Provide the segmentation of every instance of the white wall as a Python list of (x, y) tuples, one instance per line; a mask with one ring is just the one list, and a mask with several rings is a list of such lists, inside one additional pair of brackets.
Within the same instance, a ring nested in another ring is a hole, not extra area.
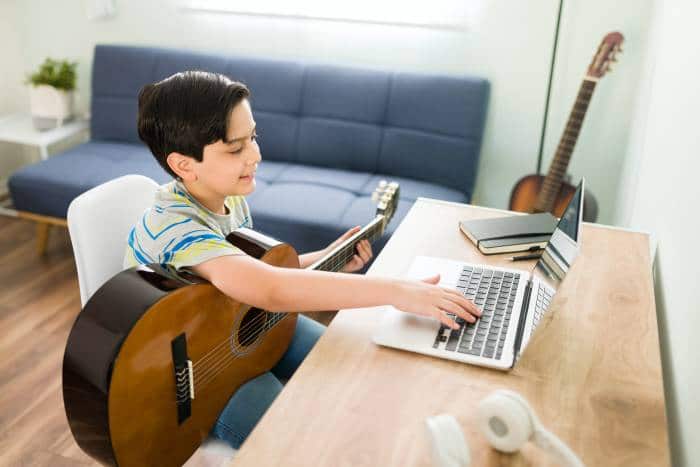
[[(28, 98), (28, 94), (25, 87), (21, 85), (25, 77), (24, 72), (22, 49), (19, 30), (15, 21), (19, 15), (16, 1), (0, 0), (0, 119), (3, 115), (24, 110)], [(7, 176), (28, 161), (38, 160), (38, 152), (24, 149), (19, 146), (4, 143), (0, 143), (0, 194), (6, 192), (5, 185)]]
[[(117, 17), (106, 21), (88, 22), (83, 1), (4, 0), (5, 8), (16, 10), (13, 20), (17, 37), (8, 44), (20, 44), (21, 55), (3, 59), (10, 69), (26, 72), (39, 64), (47, 56), (79, 59), (79, 109), (88, 109), (92, 49), (96, 43), (150, 44), (248, 55), (310, 60), (356, 66), (439, 73), (469, 73), (484, 76), (492, 82), (492, 93), (474, 203), (505, 208), (514, 184), (520, 177), (535, 171), (558, 0), (531, 0), (525, 3), (502, 0), (468, 0), (481, 3), (480, 15), (467, 33), (386, 26), (263, 18), (188, 12), (179, 8), (186, 0), (117, 0)], [(604, 33), (611, 29), (630, 31), (630, 43), (643, 38), (645, 18), (628, 12), (644, 10), (651, 0), (621, 0), (612, 4), (603, 0), (590, 0), (565, 10), (548, 140), (556, 143), (587, 65)], [(573, 163), (574, 178), (587, 175), (590, 186), (598, 193), (602, 205), (601, 222), (611, 222), (610, 207), (615, 206), (613, 189), (626, 143), (625, 124), (610, 125), (601, 114), (607, 115), (614, 109), (615, 120), (625, 122), (631, 111), (629, 96), (633, 94), (635, 83), (623, 77), (637, 68), (639, 59), (633, 53), (624, 58), (624, 64), (617, 79), (606, 79), (593, 101), (591, 112), (597, 114), (587, 120)], [(0, 96), (26, 102), (26, 94), (16, 73), (0, 91)], [(601, 157), (601, 147), (610, 148), (610, 157)], [(602, 118), (601, 129), (586, 128)], [(613, 96), (623, 96), (614, 106), (610, 103)], [(0, 108), (0, 114), (17, 106)]]
[(653, 22), (648, 61), (645, 67), (640, 88), (639, 105), (633, 123), (631, 145), (626, 159), (623, 182), (620, 188), (620, 204), (617, 214), (617, 223), (653, 232), (658, 242), (655, 270), (655, 284), (670, 431), (675, 465), (700, 466), (700, 403), (697, 396), (700, 385), (700, 340), (697, 335), (700, 330), (700, 290), (698, 286), (700, 255), (698, 247), (700, 188), (699, 175), (700, 121), (697, 110), (700, 106), (700, 91), (697, 84), (700, 73), (700, 31), (696, 25), (700, 12), (700, 3), (681, 0), (657, 1)]
[(23, 108), (24, 101), (28, 98), (24, 87), (20, 85), (24, 78), (24, 66), (22, 56), (23, 49), (20, 43), (20, 34), (15, 20), (18, 16), (17, 2), (2, 0), (0, 4), (0, 49), (2, 53), (2, 61), (0, 67), (0, 115), (17, 111)]

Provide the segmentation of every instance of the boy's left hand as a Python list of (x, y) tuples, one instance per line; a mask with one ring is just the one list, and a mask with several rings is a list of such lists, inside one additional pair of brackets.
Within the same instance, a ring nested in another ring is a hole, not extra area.
[[(364, 239), (357, 243), (353, 257), (340, 271), (343, 272), (353, 272), (361, 269), (373, 256), (371, 245), (368, 240)], [(343, 242), (357, 233), (361, 228), (359, 225), (350, 229), (333, 242), (326, 248), (326, 253), (331, 251)]]

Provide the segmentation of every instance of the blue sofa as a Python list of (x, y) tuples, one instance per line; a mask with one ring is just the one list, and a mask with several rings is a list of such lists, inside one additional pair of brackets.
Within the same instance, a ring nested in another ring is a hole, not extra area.
[(248, 85), (252, 92), (251, 103), (258, 130), (263, 160), (259, 167), (257, 190), (248, 198), (256, 229), (293, 245), (301, 252), (323, 247), (351, 226), (366, 224), (376, 210), (369, 197), (381, 178), (399, 182), (402, 191), (395, 219), (374, 249), (378, 252), (417, 197), (424, 196), (468, 203), (475, 183), (489, 91), (488, 81), (475, 77), (453, 77), (370, 70), (294, 62), (215, 55), (176, 50), (98, 44), (95, 50), (92, 76), (91, 141), (18, 171), (8, 181), (15, 209), (52, 218), (65, 218), (69, 202), (87, 189), (119, 176), (131, 173), (144, 174), (163, 184), (170, 179), (136, 135), (137, 93), (142, 86), (188, 68), (223, 73)]

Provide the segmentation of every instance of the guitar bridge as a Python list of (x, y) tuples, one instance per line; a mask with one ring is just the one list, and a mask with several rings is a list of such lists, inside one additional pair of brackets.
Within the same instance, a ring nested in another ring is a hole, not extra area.
[(194, 383), (192, 363), (187, 354), (186, 334), (182, 333), (171, 342), (175, 382), (175, 390), (178, 424), (182, 424), (185, 420), (191, 416), (191, 402), (194, 398)]

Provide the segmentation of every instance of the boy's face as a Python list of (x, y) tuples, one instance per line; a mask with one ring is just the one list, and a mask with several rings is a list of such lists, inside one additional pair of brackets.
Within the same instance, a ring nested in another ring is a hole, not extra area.
[(195, 163), (193, 169), (197, 176), (197, 183), (219, 196), (240, 195), (247, 195), (253, 192), (255, 188), (255, 172), (261, 159), (260, 149), (256, 139), (255, 124), (248, 99), (244, 99), (231, 110), (225, 142), (220, 140), (203, 148), (203, 161)]

